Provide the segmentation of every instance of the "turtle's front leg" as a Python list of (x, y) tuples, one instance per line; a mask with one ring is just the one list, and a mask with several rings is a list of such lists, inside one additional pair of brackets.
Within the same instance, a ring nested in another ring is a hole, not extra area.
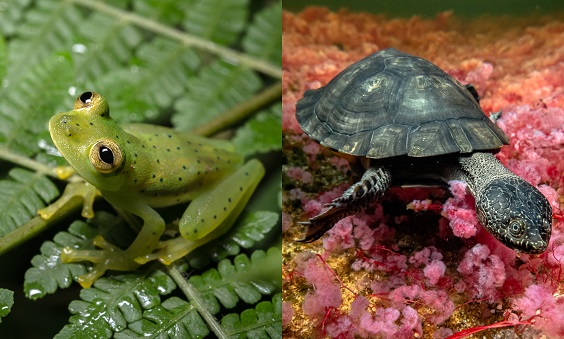
[(354, 184), (345, 191), (342, 196), (335, 199), (330, 203), (325, 206), (329, 208), (305, 222), (300, 223), (308, 226), (305, 237), (299, 240), (301, 242), (312, 242), (320, 238), (323, 234), (334, 226), (334, 224), (343, 218), (361, 211), (367, 208), (373, 201), (382, 197), (391, 184), (391, 173), (386, 167), (369, 167), (363, 175), (360, 181)]

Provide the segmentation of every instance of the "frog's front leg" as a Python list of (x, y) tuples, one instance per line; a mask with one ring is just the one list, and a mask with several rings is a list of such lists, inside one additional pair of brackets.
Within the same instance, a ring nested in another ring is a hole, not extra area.
[(138, 258), (136, 262), (143, 263), (156, 259), (167, 265), (188, 254), (196, 248), (207, 243), (228, 231), (234, 223), (246, 205), (265, 173), (263, 165), (257, 159), (252, 159), (232, 174), (191, 202), (180, 221), (179, 228), (182, 237), (162, 242), (158, 252)]
[(157, 246), (165, 227), (165, 222), (156, 211), (141, 201), (137, 200), (129, 200), (117, 197), (105, 196), (106, 200), (115, 205), (130, 211), (135, 211), (135, 214), (141, 217), (144, 222), (141, 230), (134, 241), (126, 250), (122, 250), (104, 240), (101, 236), (94, 238), (93, 242), (95, 246), (101, 248), (100, 250), (79, 250), (71, 248), (64, 248), (61, 254), (61, 261), (65, 263), (87, 261), (91, 261), (94, 265), (89, 273), (78, 277), (78, 282), (85, 288), (89, 287), (108, 270), (130, 271), (136, 269), (140, 264), (135, 259), (153, 251)]

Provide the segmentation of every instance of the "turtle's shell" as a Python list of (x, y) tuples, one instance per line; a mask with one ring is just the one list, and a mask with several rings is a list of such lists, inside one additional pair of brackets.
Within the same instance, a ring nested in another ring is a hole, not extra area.
[(306, 91), (303, 98), (298, 101), (296, 115), (301, 127), (308, 136), (325, 146), (343, 153), (377, 159), (406, 155), (414, 157), (423, 157), (454, 153), (469, 153), (475, 151), (495, 151), (508, 142), (507, 136), (484, 114), (475, 98), (464, 86), (429, 61), (394, 49), (386, 49), (371, 55), (351, 65), (339, 74), (325, 86), (315, 90)]

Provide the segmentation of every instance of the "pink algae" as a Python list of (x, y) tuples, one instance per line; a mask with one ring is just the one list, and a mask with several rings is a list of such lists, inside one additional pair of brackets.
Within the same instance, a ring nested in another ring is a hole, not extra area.
[[(287, 154), (303, 154), (304, 163), (289, 163), (284, 173), (284, 247), (287, 254), (284, 258), (284, 336), (325, 336), (329, 338), (411, 338), (415, 337), (456, 338), (490, 329), (513, 328), (519, 333), (526, 327), (532, 337), (558, 338), (564, 336), (564, 300), (560, 295), (563, 287), (564, 249), (564, 216), (560, 211), (564, 185), (564, 162), (562, 158), (564, 137), (564, 23), (553, 18), (508, 20), (476, 19), (466, 23), (446, 12), (433, 19), (394, 19), (363, 13), (334, 12), (312, 7), (299, 14), (283, 13), (283, 130)], [(367, 210), (339, 221), (322, 239), (308, 246), (294, 243), (304, 229), (295, 224), (320, 212), (328, 202), (337, 197), (351, 184), (351, 180), (335, 180), (344, 172), (351, 174), (345, 161), (304, 137), (295, 118), (295, 104), (305, 90), (324, 85), (345, 67), (365, 56), (389, 46), (429, 59), (463, 83), (473, 82), (481, 97), (481, 106), (486, 113), (502, 111), (497, 123), (512, 140), (496, 156), (511, 170), (539, 188), (553, 206), (555, 217), (549, 249), (541, 255), (519, 254), (501, 244), (482, 228), (476, 216), (473, 199), (462, 182), (452, 181), (448, 190), (437, 189), (393, 190), (385, 202), (376, 202)], [(332, 185), (320, 184), (320, 168), (335, 167)], [(475, 327), (465, 328), (452, 315), (465, 318)], [(307, 319), (308, 328), (300, 327), (299, 319)]]

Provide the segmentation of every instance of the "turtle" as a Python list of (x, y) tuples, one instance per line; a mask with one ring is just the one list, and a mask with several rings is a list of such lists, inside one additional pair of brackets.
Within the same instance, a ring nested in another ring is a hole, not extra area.
[(481, 109), (477, 92), (472, 85), (463, 85), (431, 62), (390, 47), (376, 52), (349, 66), (321, 88), (306, 91), (296, 105), (296, 117), (302, 129), (309, 138), (349, 160), (352, 169), (360, 167), (362, 176), (339, 197), (327, 204), (324, 211), (301, 224), (307, 225), (306, 236), (298, 241), (309, 242), (317, 240), (340, 219), (365, 209), (375, 200), (382, 198), (389, 187), (416, 184), (448, 185), (450, 180), (459, 180), (466, 183), (468, 191), (474, 196), (476, 212), (480, 223), (486, 230), (507, 247), (523, 253), (543, 253), (547, 248), (552, 228), (552, 209), (550, 203), (539, 190), (504, 167), (493, 155), (510, 142), (508, 137)]

